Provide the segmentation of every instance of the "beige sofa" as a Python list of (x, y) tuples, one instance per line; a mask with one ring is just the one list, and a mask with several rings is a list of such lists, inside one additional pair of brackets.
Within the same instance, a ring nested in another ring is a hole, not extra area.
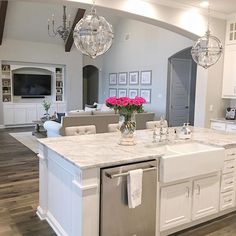
[[(117, 114), (108, 113), (100, 112), (96, 112), (91, 115), (84, 114), (82, 115), (72, 116), (68, 116), (62, 117), (61, 123), (58, 123), (54, 121), (47, 121), (44, 123), (44, 127), (47, 131), (47, 136), (50, 137), (65, 136), (65, 128), (67, 127), (76, 126), (95, 125), (96, 127), (96, 132), (99, 133), (104, 133), (108, 132), (108, 124), (118, 123), (119, 121), (119, 115)], [(136, 114), (136, 125), (138, 130), (147, 128), (146, 127), (146, 122), (149, 121), (153, 121), (154, 119), (154, 113), (150, 113), (146, 112), (148, 113), (142, 113)]]

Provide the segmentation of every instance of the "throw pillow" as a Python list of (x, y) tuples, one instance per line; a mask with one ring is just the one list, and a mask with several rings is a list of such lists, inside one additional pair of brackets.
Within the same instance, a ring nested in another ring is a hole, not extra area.
[(64, 115), (65, 117), (65, 113), (57, 113), (57, 117), (56, 122), (61, 123), (61, 120)]

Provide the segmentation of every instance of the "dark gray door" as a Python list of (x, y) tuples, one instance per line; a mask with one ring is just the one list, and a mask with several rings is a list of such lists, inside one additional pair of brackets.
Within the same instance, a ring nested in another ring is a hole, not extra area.
[(172, 126), (180, 126), (184, 124), (182, 123), (189, 123), (190, 106), (191, 74), (191, 69), (192, 63), (190, 59), (184, 59), (172, 58), (171, 60), (170, 83), (170, 95), (169, 118), (169, 125)]

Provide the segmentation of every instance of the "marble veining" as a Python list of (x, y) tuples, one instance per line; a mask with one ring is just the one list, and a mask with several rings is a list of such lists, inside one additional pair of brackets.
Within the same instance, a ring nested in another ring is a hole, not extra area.
[[(137, 139), (137, 144), (134, 146), (122, 146), (118, 144), (120, 135), (119, 132), (111, 133), (83, 135), (79, 136), (72, 136), (41, 139), (37, 140), (42, 144), (55, 152), (65, 159), (82, 169), (97, 167), (102, 167), (127, 163), (145, 160), (157, 159), (165, 153), (164, 148), (164, 143), (160, 143), (152, 144), (152, 136), (153, 132), (150, 130), (141, 130), (136, 132)], [(214, 145), (226, 148), (236, 147), (236, 134), (228, 133), (209, 129), (192, 127), (192, 139), (187, 141), (175, 139), (173, 129), (170, 129), (170, 135), (171, 139), (169, 145), (173, 144), (193, 141), (197, 141), (206, 144)]]

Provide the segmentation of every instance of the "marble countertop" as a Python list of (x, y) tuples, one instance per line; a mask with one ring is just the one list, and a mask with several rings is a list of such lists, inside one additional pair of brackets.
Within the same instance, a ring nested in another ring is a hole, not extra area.
[[(152, 130), (141, 130), (136, 132), (136, 136), (137, 144), (133, 146), (122, 146), (118, 144), (120, 136), (119, 132), (90, 135), (59, 137), (40, 139), (37, 141), (55, 152), (65, 159), (82, 169), (97, 167), (102, 167), (122, 164), (146, 160), (156, 159), (165, 153), (165, 143), (152, 143)], [(193, 130), (191, 139), (187, 141), (183, 140), (174, 139), (173, 127), (170, 131), (171, 140), (168, 144), (182, 143), (185, 142), (196, 141), (207, 144), (228, 148), (236, 147), (236, 134), (230, 134), (225, 132), (202, 128), (190, 128)]]
[(224, 118), (212, 118), (211, 121), (218, 122), (228, 123), (232, 124), (236, 124), (236, 120), (228, 120)]

